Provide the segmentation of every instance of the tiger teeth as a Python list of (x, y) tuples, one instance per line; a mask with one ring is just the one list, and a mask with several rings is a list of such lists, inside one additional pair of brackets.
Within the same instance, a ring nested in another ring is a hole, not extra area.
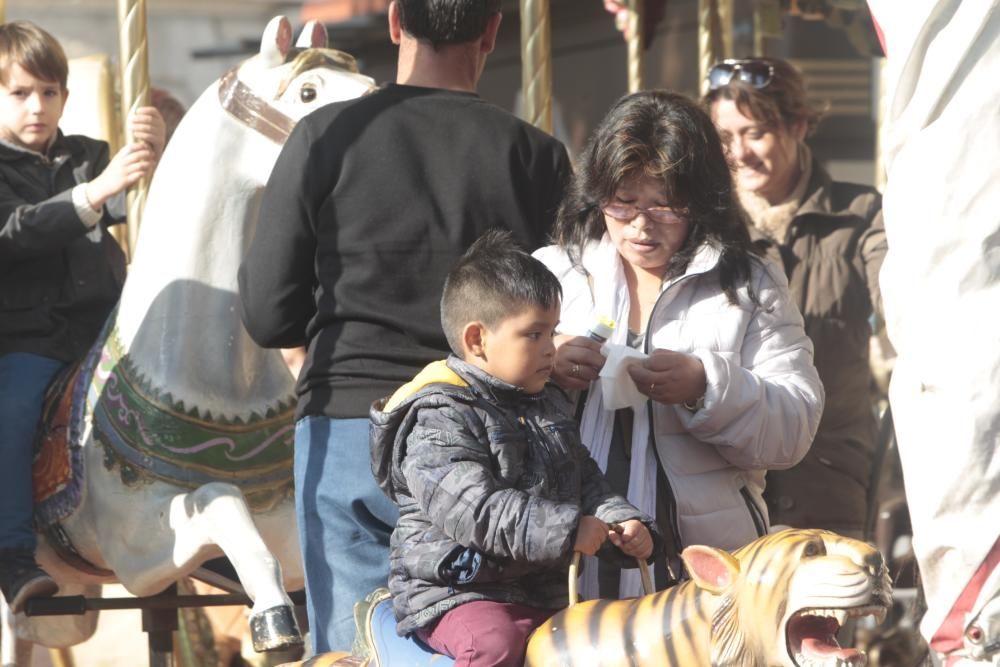
[(873, 615), (879, 624), (883, 622), (887, 612), (886, 608), (879, 606), (866, 606), (843, 609), (844, 608), (812, 609), (802, 612), (805, 615), (834, 618), (840, 625), (844, 624), (848, 618), (860, 617), (864, 616)]
[(841, 609), (812, 609), (805, 613), (806, 615), (820, 617), (828, 617), (833, 618), (837, 621), (839, 625), (843, 625), (846, 621), (849, 615), (849, 610)]

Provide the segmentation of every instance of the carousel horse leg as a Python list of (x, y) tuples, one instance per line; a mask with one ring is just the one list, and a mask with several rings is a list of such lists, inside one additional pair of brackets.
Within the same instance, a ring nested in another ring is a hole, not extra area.
[[(186, 498), (179, 498), (172, 504), (171, 523), (177, 531), (177, 553), (188, 554), (193, 558), (208, 544), (217, 544), (232, 562), (247, 593), (254, 603), (249, 620), (254, 649), (259, 652), (287, 648), (301, 644), (302, 640), (294, 615), (293, 606), (284, 589), (280, 564), (268, 549), (256, 528), (241, 492), (237, 487), (224, 483), (211, 483), (201, 487)], [(181, 523), (187, 523), (192, 530), (179, 530)]]
[[(211, 482), (191, 492), (162, 499), (161, 509), (150, 508), (165, 526), (163, 531), (143, 530), (136, 535), (146, 553), (153, 553), (154, 557), (136, 558), (140, 545), (124, 545), (116, 554), (105, 553), (109, 565), (129, 591), (137, 595), (154, 594), (221, 550), (231, 561), (247, 594), (254, 602), (250, 618), (251, 634), (255, 651), (269, 651), (301, 645), (302, 639), (293, 612), (293, 606), (284, 589), (280, 564), (268, 549), (252, 519), (241, 491), (234, 485), (222, 482)], [(110, 531), (112, 527), (100, 523), (97, 531)], [(115, 544), (114, 540), (106, 539), (104, 544)], [(152, 545), (161, 536), (170, 536)]]

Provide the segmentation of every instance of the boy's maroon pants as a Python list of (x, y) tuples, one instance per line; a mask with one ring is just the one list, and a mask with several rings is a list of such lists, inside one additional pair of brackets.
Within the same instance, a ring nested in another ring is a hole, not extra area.
[(434, 623), (417, 631), (418, 637), (435, 651), (455, 658), (455, 667), (522, 667), (529, 635), (557, 611), (523, 605), (490, 601), (473, 601), (459, 606), (447, 612)]

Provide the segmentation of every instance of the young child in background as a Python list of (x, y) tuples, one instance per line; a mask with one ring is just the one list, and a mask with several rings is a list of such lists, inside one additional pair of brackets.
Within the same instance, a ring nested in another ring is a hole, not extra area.
[(153, 107), (139, 108), (127, 121), (127, 132), (134, 139), (109, 160), (109, 148), (106, 142), (81, 136), (65, 136), (57, 129), (67, 98), (68, 61), (61, 46), (50, 34), (30, 22), (16, 21), (0, 25), (0, 495), (0, 589), (14, 613), (20, 611), (29, 598), (55, 594), (58, 585), (34, 562), (35, 539), (32, 523), (32, 448), (45, 390), (59, 369), (82, 358), (95, 339), (119, 296), (125, 273), (125, 257), (106, 227), (125, 220), (124, 190), (152, 172), (165, 143), (164, 122)]
[[(557, 279), (539, 262), (515, 246), (508, 232), (490, 232), (474, 244), (447, 276), (441, 307), (443, 327), (454, 355), (426, 367), (414, 380), (372, 407), (372, 461), (378, 484), (400, 507), (400, 517), (391, 539), (389, 584), (400, 634), (413, 632), (436, 651), (456, 658), (456, 665), (521, 665), (529, 634), (567, 603), (567, 567), (574, 550), (615, 560), (625, 567), (635, 566), (635, 558), (650, 559), (658, 539), (650, 532), (653, 522), (612, 490), (581, 442), (569, 399), (548, 383), (554, 357), (553, 334), (559, 319), (561, 290)], [(620, 535), (608, 524), (619, 524)]]

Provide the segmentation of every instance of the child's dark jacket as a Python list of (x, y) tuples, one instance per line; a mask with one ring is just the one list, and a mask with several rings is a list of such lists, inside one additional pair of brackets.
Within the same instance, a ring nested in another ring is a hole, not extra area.
[(89, 229), (80, 218), (70, 196), (74, 186), (95, 179), (109, 163), (108, 143), (78, 135), (65, 136), (60, 132), (45, 156), (0, 142), (0, 355), (15, 352), (31, 353), (69, 362), (82, 358), (96, 338), (118, 299), (125, 278), (126, 258), (106, 228), (125, 219), (125, 199), (123, 193), (111, 198), (105, 206), (100, 223)]
[[(570, 403), (559, 390), (551, 386), (532, 396), (452, 356), (445, 362), (433, 363), (389, 400), (376, 402), (371, 409), (372, 468), (379, 486), (400, 506), (400, 517), (391, 539), (389, 584), (400, 635), (424, 626), (459, 604), (476, 600), (490, 600), (557, 609), (567, 605), (567, 570), (580, 517), (589, 513), (608, 523), (640, 519), (654, 532), (653, 521), (613, 492), (579, 438)], [(599, 553), (627, 567), (636, 563), (608, 542)]]

